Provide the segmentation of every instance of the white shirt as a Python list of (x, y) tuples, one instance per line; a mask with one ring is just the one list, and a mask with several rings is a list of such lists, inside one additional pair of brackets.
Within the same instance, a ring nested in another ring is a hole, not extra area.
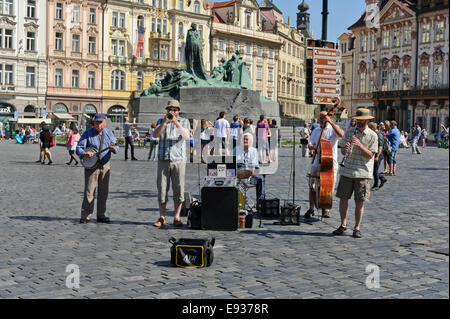
[(218, 129), (217, 130), (217, 137), (220, 138), (226, 138), (228, 134), (227, 133), (227, 129), (230, 128), (230, 125), (228, 121), (224, 119), (218, 119), (215, 123), (214, 128)]
[[(327, 123), (327, 125), (324, 131), (323, 137), (322, 138), (330, 141), (331, 143), (333, 155), (333, 165), (335, 169), (338, 168), (338, 142), (340, 138), (335, 131), (331, 125), (331, 124)], [(312, 131), (309, 143), (313, 145), (314, 148), (318, 148), (317, 147), (322, 130), (323, 129), (319, 128)], [(316, 156), (314, 161), (313, 166), (319, 166), (318, 161), (319, 157), (317, 156)]]

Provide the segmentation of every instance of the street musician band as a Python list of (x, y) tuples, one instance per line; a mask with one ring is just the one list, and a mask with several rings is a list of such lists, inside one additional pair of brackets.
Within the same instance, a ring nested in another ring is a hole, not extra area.
[[(315, 208), (322, 209), (322, 218), (329, 218), (338, 171), (340, 176), (336, 196), (340, 199), (339, 206), (341, 221), (339, 228), (334, 231), (333, 235), (343, 235), (347, 228), (348, 202), (354, 192), (355, 208), (355, 221), (353, 237), (361, 238), (360, 228), (364, 209), (364, 202), (368, 200), (370, 195), (370, 187), (369, 182), (373, 175), (374, 157), (378, 150), (378, 137), (367, 125), (373, 117), (368, 109), (359, 108), (352, 120), (356, 120), (356, 127), (351, 127), (345, 132), (330, 118), (336, 105), (328, 112), (321, 112), (318, 120), (321, 126), (312, 132), (308, 146), (313, 159), (308, 176), (309, 180), (309, 208), (304, 216), (308, 220), (314, 215)], [(185, 174), (187, 158), (186, 153), (186, 142), (191, 139), (191, 128), (188, 120), (180, 116), (180, 103), (176, 100), (170, 100), (167, 105), (167, 114), (159, 120), (153, 136), (161, 138), (159, 144), (157, 176), (158, 200), (160, 217), (153, 225), (159, 227), (167, 223), (165, 216), (169, 190), (172, 185), (175, 212), (173, 223), (175, 227), (183, 226), (180, 215), (184, 197)], [(93, 194), (97, 187), (99, 193), (98, 222), (109, 222), (109, 218), (105, 215), (109, 172), (109, 163), (110, 154), (119, 152), (110, 130), (104, 129), (110, 139), (97, 138), (96, 144), (83, 143), (83, 139), (89, 142), (87, 133), (99, 131), (101, 135), (106, 122), (104, 114), (97, 114), (94, 121), (96, 127), (84, 134), (77, 147), (77, 155), (84, 159), (86, 172), (85, 193), (80, 223), (88, 222), (93, 212)], [(256, 188), (257, 201), (264, 199), (264, 179), (254, 172), (260, 165), (258, 150), (253, 147), (253, 134), (241, 132), (238, 139), (242, 139), (242, 145), (237, 145), (233, 151), (237, 165), (236, 178), (241, 179), (252, 180)], [(329, 187), (331, 199), (325, 204), (321, 203), (320, 197), (324, 187)], [(108, 172), (104, 180), (96, 177), (91, 183), (90, 171)], [(101, 151), (97, 153), (98, 160), (89, 160), (94, 154), (89, 149), (92, 145)], [(341, 152), (344, 157), (342, 163), (338, 165), (338, 143), (341, 147)], [(88, 162), (95, 162), (93, 168), (88, 167)], [(102, 150), (103, 145), (108, 145), (109, 149)], [(320, 180), (327, 174), (327, 181)], [(324, 165), (329, 166), (324, 173)]]

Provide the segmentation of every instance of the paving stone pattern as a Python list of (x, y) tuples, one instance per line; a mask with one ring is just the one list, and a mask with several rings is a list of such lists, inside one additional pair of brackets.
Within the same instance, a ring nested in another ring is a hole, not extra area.
[[(156, 162), (146, 162), (148, 149), (136, 149), (137, 162), (124, 161), (124, 148), (118, 156), (113, 156), (108, 210), (112, 224), (91, 223), (84, 225), (79, 224), (84, 179), (83, 168), (65, 165), (69, 157), (64, 147), (53, 147), (54, 166), (36, 164), (38, 145), (18, 145), (10, 141), (0, 141), (0, 241), (0, 298), (299, 298), (449, 298), (449, 152), (431, 147), (424, 149), (422, 155), (411, 155), (410, 150), (400, 150), (398, 176), (390, 178), (382, 189), (372, 193), (370, 201), (366, 206), (361, 230), (363, 239), (351, 238), (354, 203), (350, 203), (349, 231), (343, 237), (332, 237), (331, 232), (339, 226), (338, 202), (335, 198), (332, 218), (322, 221), (316, 219), (298, 226), (276, 226), (273, 219), (263, 219), (263, 228), (258, 228), (259, 220), (255, 221), (253, 228), (231, 232), (198, 231), (182, 228), (157, 229), (151, 225), (159, 216), (156, 195)], [(171, 268), (168, 238), (172, 237), (199, 238), (216, 237), (215, 258), (213, 267), (200, 269)], [(266, 185), (267, 197), (277, 197), (285, 200), (292, 196), (291, 186), (292, 149), (280, 149), (280, 163), (277, 175), (267, 176)], [(296, 198), (303, 215), (307, 208), (308, 193), (306, 175), (311, 159), (298, 157), (296, 161)], [(66, 288), (66, 267), (69, 263), (78, 265), (80, 272), (80, 289)], [(188, 164), (185, 188), (198, 195), (198, 164)], [(371, 273), (365, 270), (371, 264), (379, 267), (380, 288), (367, 289), (365, 280)], [(172, 222), (173, 205), (170, 201), (168, 222)], [(205, 173), (205, 166), (201, 165), (201, 178)]]

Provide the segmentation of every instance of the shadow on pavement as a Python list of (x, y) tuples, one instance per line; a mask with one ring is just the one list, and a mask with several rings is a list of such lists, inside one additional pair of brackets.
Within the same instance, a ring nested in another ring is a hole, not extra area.
[(142, 197), (147, 198), (155, 198), (157, 197), (157, 193), (149, 191), (150, 190), (132, 190), (128, 192), (115, 191), (117, 192), (109, 192), (109, 198), (111, 199), (132, 198), (138, 198)]
[(271, 236), (272, 234), (285, 235), (305, 236), (324, 237), (335, 237), (330, 233), (308, 232), (299, 231), (295, 231), (285, 230), (287, 231), (279, 230), (268, 230), (260, 229), (256, 230), (244, 230), (240, 232), (246, 234), (254, 234), (264, 236), (268, 238), (274, 238)]
[[(75, 224), (79, 224), (80, 219), (78, 218), (68, 218), (60, 217), (38, 216), (11, 216), (8, 218), (12, 219), (30, 221), (44, 221), (48, 222), (57, 221), (70, 221), (74, 223)], [(114, 224), (123, 225), (140, 225), (149, 226), (153, 224), (150, 222), (138, 222), (126, 221), (114, 220), (112, 219), (110, 223), (107, 224), (116, 225)], [(96, 218), (92, 218), (90, 223), (96, 223)]]

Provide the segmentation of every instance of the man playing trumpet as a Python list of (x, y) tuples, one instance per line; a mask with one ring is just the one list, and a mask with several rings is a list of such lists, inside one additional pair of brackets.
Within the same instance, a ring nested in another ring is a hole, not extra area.
[(181, 210), (184, 199), (185, 166), (186, 164), (186, 140), (190, 140), (190, 125), (189, 120), (179, 116), (180, 110), (180, 103), (176, 100), (170, 100), (166, 108), (168, 114), (163, 118), (158, 120), (156, 128), (153, 135), (155, 139), (159, 137), (157, 180), (158, 198), (160, 217), (153, 225), (157, 227), (163, 226), (166, 222), (165, 216), (170, 184), (172, 182), (173, 197), (174, 203), (174, 226), (179, 227), (183, 226), (180, 217)]

